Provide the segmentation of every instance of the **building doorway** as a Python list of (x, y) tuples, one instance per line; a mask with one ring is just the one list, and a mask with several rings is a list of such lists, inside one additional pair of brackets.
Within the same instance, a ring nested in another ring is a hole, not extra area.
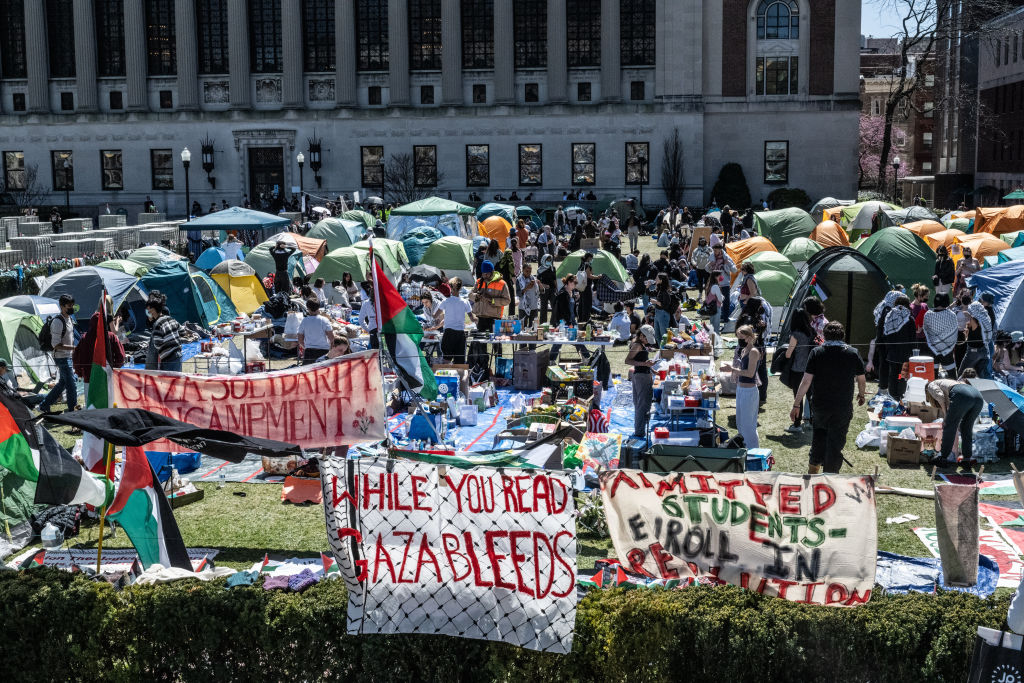
[(277, 210), (285, 198), (286, 190), (284, 183), (284, 156), (282, 147), (248, 147), (249, 195), (255, 206), (263, 210)]

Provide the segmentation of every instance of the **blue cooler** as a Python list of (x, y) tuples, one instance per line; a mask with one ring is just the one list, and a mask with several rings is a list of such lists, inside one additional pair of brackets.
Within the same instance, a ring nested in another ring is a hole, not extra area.
[(456, 376), (451, 376), (437, 375), (435, 378), (437, 383), (438, 391), (438, 397), (444, 401), (450, 396), (459, 397), (459, 391), (460, 379)]
[(747, 449), (746, 454), (746, 471), (770, 471), (771, 467), (770, 463), (773, 451), (765, 448), (758, 448), (756, 449)]
[(171, 460), (174, 467), (181, 474), (189, 473), (198, 469), (201, 461), (201, 454), (197, 452), (184, 452), (182, 453), (175, 453), (171, 454)]

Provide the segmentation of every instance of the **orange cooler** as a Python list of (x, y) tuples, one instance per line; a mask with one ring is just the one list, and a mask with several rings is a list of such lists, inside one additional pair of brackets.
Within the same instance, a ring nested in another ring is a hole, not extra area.
[(928, 381), (933, 381), (935, 377), (934, 361), (933, 357), (927, 356), (912, 356), (909, 360), (909, 373), (911, 377), (917, 377), (922, 378)]

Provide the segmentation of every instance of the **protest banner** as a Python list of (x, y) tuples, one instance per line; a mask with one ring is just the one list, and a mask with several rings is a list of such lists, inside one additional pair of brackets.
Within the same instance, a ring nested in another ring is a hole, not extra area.
[[(385, 438), (386, 430), (381, 375), (376, 351), (368, 351), (337, 358), (327, 362), (280, 371), (232, 376), (213, 376), (144, 370), (122, 369), (114, 371), (115, 398), (119, 407), (144, 409), (201, 427), (231, 431), (248, 436), (265, 438), (296, 444), (309, 449), (339, 445), (377, 442)], [(152, 450), (177, 451), (181, 449), (167, 441), (157, 441)]]
[(329, 542), (349, 593), (347, 628), (349, 634), (431, 633), (501, 641), (532, 649), (564, 654), (571, 651), (576, 609), (576, 534), (572, 490), (566, 477), (541, 470), (505, 470), (486, 467), (459, 469), (425, 463), (366, 458), (348, 460), (332, 457), (321, 460), (321, 478)]
[(660, 475), (631, 470), (603, 472), (600, 479), (608, 525), (618, 558), (626, 569), (652, 578), (669, 579), (695, 578), (714, 583), (734, 584), (761, 593), (803, 603), (853, 606), (869, 601), (875, 578), (877, 535), (873, 481), (870, 476), (804, 476), (765, 472), (738, 474), (691, 472)]
[[(1020, 551), (1010, 540), (1001, 533), (997, 525), (996, 529), (981, 529), (978, 534), (979, 554), (987, 556), (995, 562), (999, 569), (998, 587), (1016, 588), (1024, 577), (1024, 563), (1020, 558)], [(920, 527), (912, 529), (934, 558), (940, 558), (937, 528)]]

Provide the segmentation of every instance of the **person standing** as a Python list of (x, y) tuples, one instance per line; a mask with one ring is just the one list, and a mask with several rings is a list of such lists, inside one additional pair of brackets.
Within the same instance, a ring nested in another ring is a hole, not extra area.
[(243, 243), (237, 236), (235, 233), (231, 233), (228, 238), (221, 247), (225, 253), (226, 259), (236, 260), (240, 260), (241, 250)]
[(757, 372), (762, 355), (756, 344), (757, 335), (750, 325), (742, 325), (736, 332), (736, 336), (745, 343), (731, 367), (736, 377), (736, 424), (738, 433), (743, 439), (745, 449), (759, 448), (759, 440), (757, 428), (760, 401)]
[(955, 270), (955, 277), (954, 292), (958, 293), (967, 288), (966, 280), (981, 269), (981, 265), (978, 259), (974, 258), (971, 247), (964, 247), (962, 257), (958, 263)]
[(934, 307), (926, 312), (923, 317), (922, 328), (926, 344), (933, 355), (936, 364), (948, 373), (955, 370), (954, 349), (957, 339), (958, 323), (956, 314), (948, 308), (950, 301), (949, 293), (937, 292), (934, 298)]
[(955, 280), (955, 273), (953, 261), (949, 256), (947, 247), (943, 245), (938, 247), (936, 251), (936, 260), (933, 278), (932, 279), (936, 294), (950, 294)]
[(647, 439), (648, 431), (647, 426), (653, 400), (653, 377), (652, 368), (654, 361), (650, 354), (658, 349), (655, 330), (651, 325), (643, 325), (635, 335), (624, 363), (634, 368), (631, 381), (632, 385), (634, 412), (634, 438)]
[(151, 322), (152, 331), (146, 357), (146, 369), (156, 369), (172, 372), (182, 372), (182, 348), (180, 336), (180, 326), (176, 319), (170, 315), (166, 305), (166, 296), (158, 291), (153, 289), (150, 293), (146, 306), (147, 316)]
[(864, 405), (866, 387), (865, 366), (857, 351), (845, 343), (845, 328), (837, 320), (827, 323), (824, 331), (825, 343), (811, 351), (790, 415), (794, 423), (800, 414), (804, 397), (810, 392), (812, 399), (812, 440), (809, 459), (809, 474), (839, 473), (843, 460), (842, 451), (846, 441), (850, 422), (853, 416), (852, 404), (854, 383), (858, 391), (856, 398), (858, 407)]
[(920, 284), (914, 284), (911, 289), (914, 298), (910, 306), (911, 314), (917, 329), (917, 340), (924, 340), (923, 323), (924, 316), (928, 312), (929, 308), (927, 303), (930, 292), (929, 288)]
[(731, 313), (730, 288), (731, 280), (731, 276), (736, 270), (735, 265), (731, 258), (725, 251), (723, 243), (713, 244), (712, 250), (713, 254), (713, 259), (710, 265), (710, 269), (720, 271), (722, 275), (718, 284), (722, 293), (721, 318), (728, 321)]
[[(803, 377), (811, 350), (815, 347), (815, 334), (806, 311), (801, 308), (795, 310), (792, 318), (790, 334), (786, 357), (791, 359), (790, 378), (788, 384), (796, 397)], [(803, 432), (802, 425), (803, 410), (785, 431), (792, 434), (798, 434)]]
[(60, 314), (49, 322), (52, 350), (58, 373), (58, 381), (39, 405), (40, 412), (47, 413), (52, 405), (64, 391), (68, 411), (77, 410), (77, 387), (74, 375), (72, 358), (75, 347), (74, 345), (72, 316), (75, 311), (75, 300), (71, 295), (61, 294), (58, 301)]
[(978, 302), (971, 302), (967, 308), (967, 352), (960, 366), (962, 374), (966, 368), (972, 368), (977, 371), (979, 377), (990, 378), (991, 356), (989, 350), (992, 345), (993, 334), (990, 319), (983, 305)]
[(478, 317), (477, 330), (486, 334), (492, 334), (495, 320), (503, 318), (505, 307), (510, 304), (511, 298), (509, 289), (500, 273), (496, 272), (491, 261), (484, 261), (481, 266), (482, 277), (476, 283), (474, 288), (470, 294), (470, 298), (473, 303), (473, 313)]
[(709, 247), (706, 239), (701, 237), (696, 248), (693, 249), (690, 255), (690, 263), (697, 275), (697, 289), (699, 302), (705, 290), (714, 257), (711, 247)]
[(594, 275), (592, 265), (593, 257), (593, 253), (585, 253), (581, 260), (581, 268), (579, 273), (577, 273), (577, 287), (580, 295), (579, 298), (577, 317), (579, 323), (586, 324), (590, 321), (593, 310), (593, 291), (594, 283), (599, 277)]
[(517, 286), (520, 293), (520, 309), (519, 313), (524, 328), (532, 328), (536, 322), (538, 310), (540, 306), (539, 285), (537, 277), (532, 274), (532, 265), (526, 262), (523, 266), (522, 273), (518, 278)]
[(938, 465), (956, 467), (957, 461), (952, 453), (958, 431), (961, 438), (961, 453), (966, 464), (973, 459), (973, 426), (985, 404), (984, 398), (976, 388), (968, 384), (966, 380), (976, 378), (977, 374), (973, 368), (967, 368), (963, 372), (959, 380), (947, 379), (940, 379), (927, 383), (926, 394), (943, 419), (943, 428), (941, 445), (938, 457)]
[(869, 344), (868, 359), (866, 370), (871, 372), (877, 369), (879, 392), (887, 389), (889, 378), (889, 367), (886, 361), (885, 340), (885, 321), (888, 314), (892, 309), (896, 301), (903, 293), (898, 290), (890, 290), (883, 299), (873, 310), (876, 333)]
[(288, 274), (288, 263), (290, 258), (296, 251), (296, 247), (288, 247), (283, 240), (278, 240), (274, 248), (269, 252), (274, 261), (275, 267), (275, 274), (274, 281), (275, 293), (283, 293), (288, 294), (290, 291), (290, 284)]
[(333, 346), (334, 338), (333, 328), (330, 322), (320, 314), (322, 304), (316, 299), (312, 299), (307, 302), (307, 314), (300, 323), (297, 334), (301, 365), (309, 365), (328, 353)]
[(659, 345), (671, 323), (673, 313), (678, 306), (678, 301), (672, 291), (668, 274), (660, 271), (657, 276), (657, 282), (654, 295), (655, 319), (654, 329)]
[(472, 307), (469, 302), (461, 298), (462, 281), (458, 278), (452, 278), (450, 285), (451, 294), (442, 301), (438, 308), (443, 315), (443, 320), (441, 344), (441, 353), (446, 362), (465, 365), (466, 357), (467, 338), (465, 328), (465, 323), (467, 315), (474, 323), (478, 320), (472, 311)]
[(640, 232), (640, 219), (636, 214), (635, 210), (631, 210), (630, 215), (627, 221), (627, 232), (629, 244), (629, 251), (632, 252), (637, 251)]
[(883, 327), (885, 350), (885, 360), (888, 365), (888, 376), (887, 389), (890, 396), (898, 401), (902, 399), (906, 386), (906, 378), (902, 376), (903, 365), (909, 361), (917, 344), (917, 329), (909, 307), (910, 302), (908, 297), (902, 294), (896, 298), (893, 308), (887, 313)]
[(722, 271), (714, 270), (710, 273), (704, 298), (705, 302), (705, 310), (709, 316), (709, 321), (712, 329), (716, 335), (721, 333), (721, 322), (722, 312), (724, 305), (724, 296), (720, 283), (723, 279)]

